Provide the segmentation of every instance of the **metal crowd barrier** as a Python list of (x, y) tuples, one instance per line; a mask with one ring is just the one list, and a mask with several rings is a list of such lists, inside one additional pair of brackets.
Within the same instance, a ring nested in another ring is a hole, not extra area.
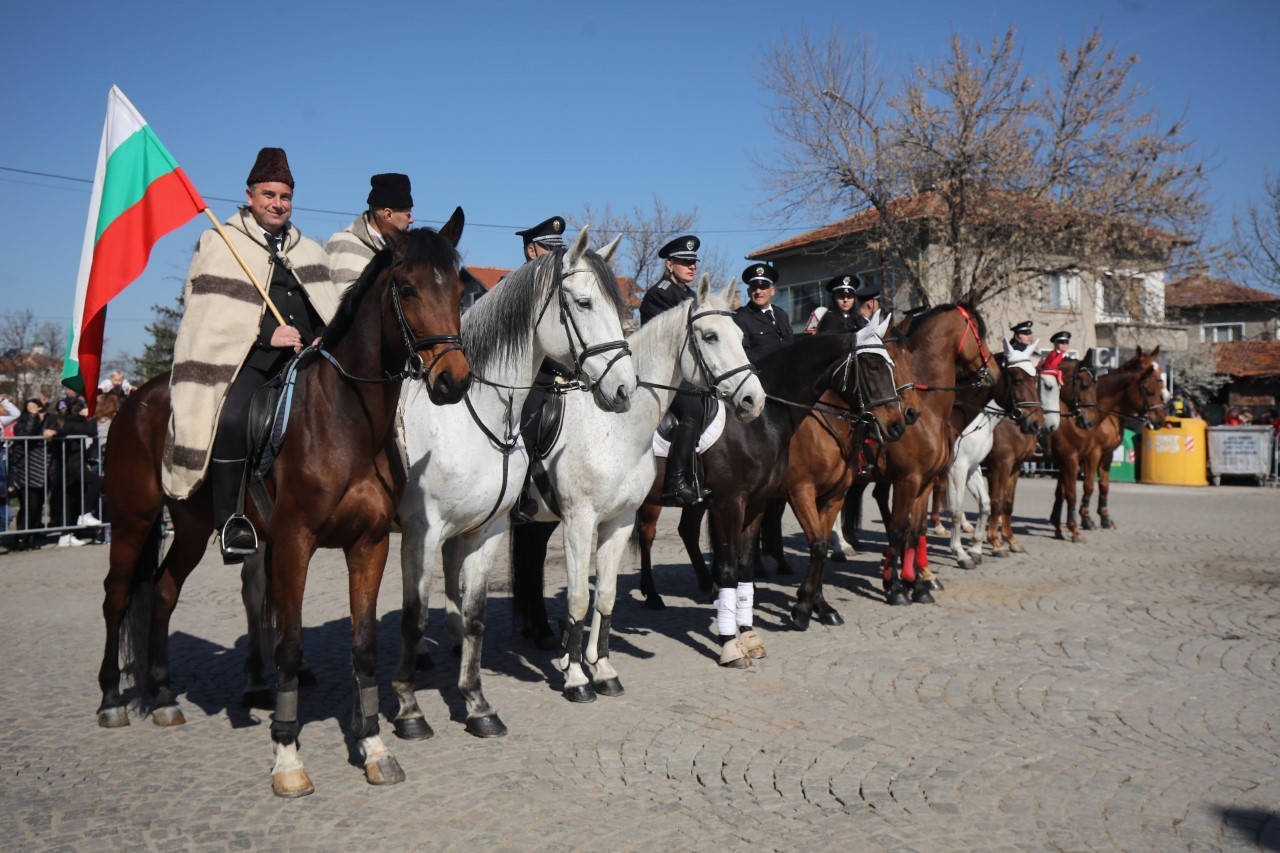
[[(109, 541), (110, 530), (101, 485), (101, 467), (96, 438), (78, 436), (45, 440), (42, 436), (16, 436), (3, 438), (3, 482), (6, 487), (6, 499), (0, 509), (0, 543), (10, 548), (22, 537), (29, 541), (33, 537), (41, 537), (36, 544), (53, 544), (43, 539), (70, 533), (81, 539), (98, 539)], [(102, 525), (80, 524), (86, 513), (95, 517)], [(43, 479), (37, 454), (44, 454)]]

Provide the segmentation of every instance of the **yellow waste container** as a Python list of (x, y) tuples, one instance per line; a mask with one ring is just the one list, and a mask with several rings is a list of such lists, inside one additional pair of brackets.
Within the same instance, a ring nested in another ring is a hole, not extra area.
[(1142, 430), (1142, 453), (1141, 482), (1151, 484), (1162, 484), (1196, 486), (1207, 486), (1207, 423), (1199, 418), (1167, 418), (1165, 427), (1159, 430)]

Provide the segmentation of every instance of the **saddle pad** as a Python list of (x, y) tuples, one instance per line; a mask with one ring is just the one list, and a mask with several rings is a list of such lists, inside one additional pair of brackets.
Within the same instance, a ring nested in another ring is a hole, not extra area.
[[(699, 438), (696, 448), (696, 453), (701, 453), (713, 446), (723, 433), (726, 419), (726, 411), (722, 401), (715, 400), (715, 413)], [(662, 458), (666, 458), (670, 445), (669, 440), (663, 437), (655, 430), (653, 435), (652, 444), (655, 455)]]

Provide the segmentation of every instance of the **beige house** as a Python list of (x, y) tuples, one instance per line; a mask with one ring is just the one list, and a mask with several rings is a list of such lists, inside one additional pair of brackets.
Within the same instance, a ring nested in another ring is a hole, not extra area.
[[(1185, 328), (1169, 325), (1165, 318), (1165, 269), (1170, 249), (1180, 239), (1151, 231), (1151, 257), (1095, 273), (1076, 269), (1068, 258), (1046, 258), (1045, 265), (1070, 271), (1045, 277), (1036, 284), (990, 298), (979, 306), (992, 340), (1008, 336), (1010, 326), (1030, 318), (1043, 349), (1049, 349), (1048, 337), (1060, 329), (1072, 332), (1072, 348), (1078, 355), (1093, 347), (1100, 365), (1106, 368), (1131, 354), (1136, 346), (1183, 350), (1189, 345)], [(921, 293), (901, 267), (868, 245), (880, 215), (875, 210), (868, 210), (751, 253), (749, 259), (772, 262), (780, 272), (776, 300), (785, 308), (799, 332), (815, 308), (829, 304), (825, 283), (838, 274), (852, 272), (881, 286), (884, 304), (898, 313), (927, 304), (949, 302), (942, 247), (932, 239), (928, 221), (938, 216), (928, 193), (900, 202), (896, 214), (900, 220), (919, 220), (922, 225), (918, 263), (925, 293)]]

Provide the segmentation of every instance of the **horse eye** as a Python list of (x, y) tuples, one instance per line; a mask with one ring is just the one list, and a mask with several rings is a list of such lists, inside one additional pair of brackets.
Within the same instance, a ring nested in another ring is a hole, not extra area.
[(401, 296), (407, 298), (412, 298), (417, 296), (417, 290), (411, 283), (404, 283), (399, 286)]
[(578, 307), (584, 310), (590, 310), (592, 306), (592, 302), (590, 298), (584, 297), (576, 300)]
[(705, 343), (711, 344), (715, 344), (718, 340), (718, 334), (714, 332), (708, 332), (703, 335), (703, 339)]

